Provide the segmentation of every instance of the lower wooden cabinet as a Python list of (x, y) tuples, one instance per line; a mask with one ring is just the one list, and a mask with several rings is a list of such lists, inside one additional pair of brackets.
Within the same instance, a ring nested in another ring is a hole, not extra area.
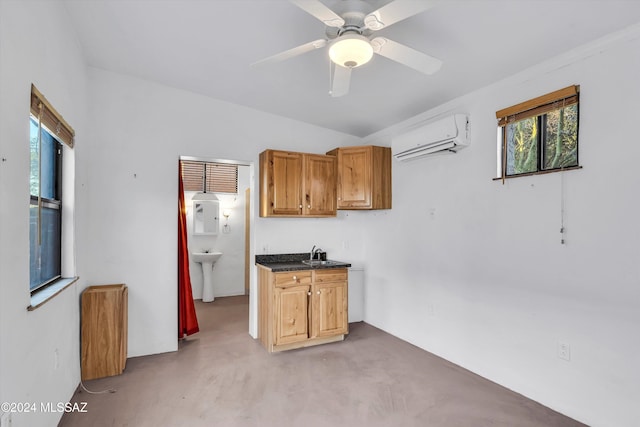
[(275, 345), (280, 345), (303, 341), (306, 341), (309, 337), (309, 299), (310, 285), (303, 285), (305, 286), (275, 287), (273, 297), (274, 311), (273, 315), (275, 330)]
[(314, 285), (313, 290), (315, 294), (312, 299), (314, 306), (312, 312), (312, 328), (311, 337), (324, 337), (335, 336), (348, 333), (348, 313), (346, 305), (347, 303), (347, 284), (346, 280), (334, 283), (319, 283)]
[(81, 297), (81, 380), (87, 380), (121, 374), (125, 369), (127, 353), (128, 288), (123, 284), (112, 285), (90, 286), (84, 290)]
[(348, 277), (346, 268), (310, 270), (287, 272), (273, 272), (269, 269), (259, 265), (259, 339), (269, 352), (285, 350), (343, 340), (348, 331)]

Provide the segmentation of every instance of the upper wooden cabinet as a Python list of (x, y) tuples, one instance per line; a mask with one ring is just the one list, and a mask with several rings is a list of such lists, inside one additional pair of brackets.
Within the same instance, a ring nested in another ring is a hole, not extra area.
[(332, 156), (273, 150), (266, 150), (260, 154), (260, 217), (329, 217), (336, 216), (336, 158)]
[(317, 217), (332, 216), (336, 216), (336, 160), (333, 156), (312, 154), (303, 154), (303, 174), (304, 178), (303, 185), (303, 215)]
[(391, 183), (391, 147), (369, 146), (338, 147), (326, 154), (337, 157), (337, 209), (356, 210), (391, 209), (392, 202)]
[(302, 202), (301, 198), (302, 192), (302, 153), (267, 150), (260, 154), (260, 216), (296, 216), (301, 215)]

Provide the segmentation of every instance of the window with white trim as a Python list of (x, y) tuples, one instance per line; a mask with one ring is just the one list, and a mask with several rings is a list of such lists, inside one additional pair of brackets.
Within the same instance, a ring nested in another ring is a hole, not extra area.
[(29, 119), (30, 133), (30, 208), (29, 212), (30, 224), (29, 232), (30, 248), (30, 270), (29, 289), (32, 295), (57, 281), (62, 277), (62, 226), (63, 204), (62, 192), (63, 162), (63, 144), (73, 148), (74, 131), (36, 88), (32, 85), (31, 100), (31, 115)]

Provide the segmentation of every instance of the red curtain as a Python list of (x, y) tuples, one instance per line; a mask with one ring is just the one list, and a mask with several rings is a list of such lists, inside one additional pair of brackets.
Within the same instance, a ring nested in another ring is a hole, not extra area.
[(199, 328), (192, 294), (192, 290), (189, 271), (189, 258), (187, 238), (186, 211), (184, 196), (182, 172), (182, 163), (179, 161), (179, 204), (178, 227), (178, 338), (181, 339), (186, 335), (190, 335), (198, 332)]

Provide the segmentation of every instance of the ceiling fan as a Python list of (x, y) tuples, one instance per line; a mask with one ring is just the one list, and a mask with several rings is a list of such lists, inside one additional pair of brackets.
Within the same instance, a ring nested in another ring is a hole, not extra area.
[(438, 0), (394, 0), (374, 11), (371, 6), (363, 0), (343, 0), (336, 7), (336, 12), (318, 0), (288, 0), (325, 24), (325, 37), (296, 47), (258, 61), (251, 65), (256, 65), (281, 61), (318, 49), (328, 46), (333, 71), (332, 75), (330, 95), (334, 98), (348, 94), (352, 69), (368, 63), (375, 53), (426, 74), (432, 74), (439, 70), (442, 64), (440, 60), (384, 37), (371, 37), (374, 33), (395, 23), (433, 7)]

